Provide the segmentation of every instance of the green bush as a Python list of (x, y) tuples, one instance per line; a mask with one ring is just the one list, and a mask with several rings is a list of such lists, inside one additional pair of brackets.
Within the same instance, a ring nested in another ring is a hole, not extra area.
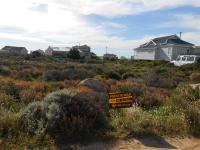
[(179, 81), (176, 77), (175, 79), (175, 74), (169, 69), (157, 67), (146, 74), (145, 74), (144, 78), (145, 82), (148, 86), (156, 87), (167, 88), (172, 88), (176, 87)]
[(16, 77), (19, 79), (27, 80), (31, 80), (32, 76), (31, 72), (28, 70), (23, 70), (18, 72), (17, 71)]
[(91, 70), (87, 70), (83, 68), (75, 69), (77, 68), (68, 68), (70, 69), (61, 70), (63, 71), (56, 70), (52, 70), (46, 71), (43, 75), (43, 79), (47, 81), (55, 81), (72, 80), (76, 80), (80, 79), (81, 80), (87, 78), (91, 78), (95, 76), (95, 72)]
[(130, 78), (135, 78), (137, 76), (133, 73), (127, 72), (129, 73), (125, 73), (122, 75), (122, 79), (125, 79), (123, 80)]
[(18, 116), (14, 113), (9, 110), (3, 109), (5, 108), (0, 108), (0, 138), (8, 138), (9, 134), (14, 132), (17, 133), (15, 130), (18, 128)]
[(8, 95), (5, 93), (1, 91), (0, 92), (0, 107), (6, 109), (4, 110), (9, 110), (13, 112), (17, 112), (25, 105), (22, 103), (18, 102), (18, 100), (16, 100), (13, 96), (9, 95)]
[(11, 73), (10, 69), (8, 68), (10, 67), (4, 66), (0, 66), (0, 75), (10, 75)]
[(171, 105), (175, 108), (173, 109), (178, 109), (182, 111), (185, 115), (187, 120), (187, 123), (189, 127), (189, 133), (193, 134), (194, 135), (200, 136), (200, 92), (199, 88), (194, 89), (189, 86), (185, 85), (180, 85), (176, 90), (173, 96)]
[(21, 98), (19, 97), (20, 89), (11, 81), (9, 81), (9, 82), (0, 86), (0, 89), (8, 95), (10, 95), (17, 99)]
[(31, 104), (24, 110), (20, 114), (21, 121), (22, 125), (28, 132), (33, 133), (48, 133), (53, 134), (58, 133), (56, 134), (62, 133), (69, 137), (85, 136), (98, 133), (98, 129), (103, 129), (106, 125), (106, 119), (104, 113), (100, 110), (96, 108), (96, 106), (88, 101), (83, 101), (79, 99), (74, 99), (74, 94), (66, 90), (61, 90), (63, 91), (58, 91), (50, 94), (45, 98), (43, 102), (35, 102)]
[(121, 76), (118, 72), (112, 71), (110, 71), (107, 75), (107, 77), (112, 79), (121, 80)]
[(60, 75), (58, 71), (56, 70), (49, 70), (45, 72), (44, 71), (43, 78), (44, 80), (49, 81), (59, 81), (60, 79), (59, 75), (60, 77)]
[(151, 134), (162, 135), (183, 135), (187, 134), (187, 125), (185, 119), (184, 114), (178, 111), (174, 111), (171, 107), (164, 106), (159, 108), (148, 111), (145, 111), (139, 108), (132, 108), (126, 109), (119, 111), (115, 110), (111, 111), (111, 123), (114, 128), (116, 131), (114, 132), (119, 132), (119, 134), (124, 133), (128, 133), (127, 132), (138, 135), (147, 135)]
[(155, 107), (159, 107), (163, 102), (164, 100), (165, 99), (161, 97), (159, 93), (152, 93), (148, 91), (143, 94), (145, 95), (143, 95), (139, 98), (138, 105), (139, 106), (143, 108), (148, 109)]

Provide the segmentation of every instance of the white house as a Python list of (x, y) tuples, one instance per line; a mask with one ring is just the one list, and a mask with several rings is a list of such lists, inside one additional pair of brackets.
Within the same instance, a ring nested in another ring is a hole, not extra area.
[(117, 60), (118, 58), (118, 56), (114, 54), (109, 54), (107, 53), (103, 55), (103, 59), (108, 60)]
[(134, 56), (133, 56), (135, 60), (164, 60), (169, 61), (174, 60), (176, 59), (178, 55), (185, 55), (200, 54), (200, 48), (198, 47), (194, 47), (194, 44), (192, 44), (183, 40), (179, 37), (176, 35), (173, 35), (169, 36), (160, 37), (153, 39), (146, 43), (139, 46), (138, 48), (134, 49)]
[(71, 47), (55, 47), (49, 46), (45, 51), (45, 55), (50, 56), (67, 56), (68, 52), (70, 51)]

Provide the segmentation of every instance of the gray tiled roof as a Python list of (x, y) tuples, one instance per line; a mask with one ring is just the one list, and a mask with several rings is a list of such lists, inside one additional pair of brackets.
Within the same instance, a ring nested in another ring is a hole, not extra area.
[(195, 44), (192, 44), (181, 39), (176, 35), (170, 35), (172, 36), (167, 36), (155, 38), (150, 41), (150, 42), (140, 45), (139, 49), (140, 48), (147, 48), (159, 46), (164, 45), (170, 44), (179, 45), (183, 45), (192, 46)]
[(3, 50), (10, 51), (11, 50), (20, 51), (26, 49), (25, 47), (21, 47), (9, 46), (5, 46), (5, 47), (1, 49)]

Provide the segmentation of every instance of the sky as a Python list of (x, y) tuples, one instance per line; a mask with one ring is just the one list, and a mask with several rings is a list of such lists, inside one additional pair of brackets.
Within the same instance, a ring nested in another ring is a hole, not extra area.
[(175, 34), (179, 35), (179, 32), (183, 32), (182, 39), (192, 43), (196, 45), (200, 45), (200, 0), (120, 0), (0, 0), (0, 48), (6, 45), (17, 46), (24, 46), (31, 51), (37, 49), (41, 49), (45, 50), (49, 45), (53, 46), (70, 47), (74, 45), (85, 44), (89, 45), (97, 55), (103, 55), (106, 51), (107, 46), (107, 53), (113, 53), (119, 56), (125, 56), (129, 58), (133, 55), (133, 49), (155, 37)]

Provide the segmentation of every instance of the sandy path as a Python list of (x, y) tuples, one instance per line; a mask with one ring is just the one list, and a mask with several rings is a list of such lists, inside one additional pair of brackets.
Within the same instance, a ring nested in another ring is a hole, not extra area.
[(97, 142), (85, 145), (80, 145), (80, 144), (68, 146), (66, 147), (60, 147), (59, 149), (81, 150), (169, 150), (173, 149), (184, 150), (200, 150), (200, 139), (188, 138), (182, 138), (184, 139), (178, 138), (171, 138), (153, 137), (146, 137), (142, 138), (134, 138), (121, 140), (109, 142)]

